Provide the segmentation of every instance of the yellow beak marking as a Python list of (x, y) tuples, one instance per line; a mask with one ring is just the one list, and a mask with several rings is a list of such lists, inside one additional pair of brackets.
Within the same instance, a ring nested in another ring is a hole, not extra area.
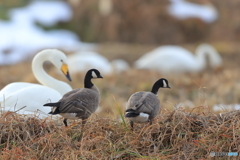
[(64, 63), (63, 62), (61, 69), (65, 76), (66, 75), (68, 74), (68, 65)]

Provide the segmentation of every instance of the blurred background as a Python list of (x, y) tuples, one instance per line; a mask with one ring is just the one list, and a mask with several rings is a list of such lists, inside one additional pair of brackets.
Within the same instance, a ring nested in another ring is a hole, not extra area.
[[(53, 0), (16, 0), (8, 1), (0, 0), (0, 89), (12, 82), (19, 81), (38, 83), (31, 71), (31, 60), (36, 53), (44, 49), (51, 48), (60, 49), (69, 56), (76, 53), (84, 52), (88, 55), (93, 52), (101, 58), (99, 59), (90, 58), (95, 65), (99, 62), (109, 64), (114, 60), (123, 60), (115, 66), (111, 65), (111, 69), (118, 66), (120, 71), (106, 72), (106, 77), (102, 82), (95, 81), (102, 93), (101, 110), (99, 115), (110, 115), (117, 114), (116, 108), (120, 107), (122, 111), (129, 96), (136, 91), (150, 90), (154, 82), (161, 77), (167, 78), (172, 90), (160, 89), (159, 94), (163, 109), (173, 109), (176, 105), (187, 109), (195, 107), (213, 110), (217, 112), (227, 110), (239, 109), (240, 98), (239, 53), (240, 31), (240, 2), (236, 0), (227, 1), (211, 0), (140, 0), (130, 1), (108, 0), (67, 0), (63, 1)], [(222, 58), (221, 69), (217, 70), (207, 66), (201, 71), (181, 73), (169, 71), (164, 72), (149, 68), (141, 69), (134, 67), (135, 62), (143, 55), (162, 45), (176, 45), (184, 48), (193, 54), (200, 43), (206, 43), (212, 45)], [(55, 68), (51, 64), (45, 63), (44, 67), (49, 74), (70, 84), (73, 88), (82, 87), (84, 74), (83, 70), (70, 72), (73, 78), (73, 82), (68, 82), (62, 75), (57, 73)], [(89, 67), (91, 62), (81, 62)]]

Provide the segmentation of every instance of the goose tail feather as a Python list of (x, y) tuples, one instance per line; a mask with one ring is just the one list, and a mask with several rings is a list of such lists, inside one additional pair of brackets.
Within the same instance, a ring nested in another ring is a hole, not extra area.
[(125, 117), (136, 117), (140, 115), (140, 113), (139, 113), (135, 110), (131, 109), (127, 109), (126, 112)]
[(55, 102), (57, 103), (47, 103), (42, 106), (56, 107), (60, 107), (60, 102)]
[(54, 107), (52, 111), (47, 114), (50, 114), (55, 115), (60, 113), (59, 109), (60, 105), (60, 102), (55, 102), (57, 103), (47, 103), (42, 106), (53, 107)]

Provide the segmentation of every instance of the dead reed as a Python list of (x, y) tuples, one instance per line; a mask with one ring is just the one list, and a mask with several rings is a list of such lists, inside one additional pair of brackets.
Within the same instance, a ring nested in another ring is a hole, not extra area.
[(92, 117), (87, 123), (86, 128), (82, 131), (79, 123), (73, 123), (69, 128), (65, 128), (62, 124), (58, 125), (56, 121), (48, 120), (42, 120), (37, 117), (26, 118), (20, 115), (8, 113), (1, 116), (0, 125), (1, 159), (133, 159), (137, 158), (144, 159), (206, 159), (210, 158), (210, 151), (221, 152), (240, 152), (239, 142), (240, 144), (240, 125), (239, 121), (240, 115), (240, 110), (222, 114), (214, 114), (210, 112), (195, 113), (186, 111), (176, 107), (174, 111), (164, 111), (155, 119), (155, 123), (150, 126), (147, 124), (138, 124), (132, 133), (128, 124), (123, 121), (115, 120), (110, 118)]

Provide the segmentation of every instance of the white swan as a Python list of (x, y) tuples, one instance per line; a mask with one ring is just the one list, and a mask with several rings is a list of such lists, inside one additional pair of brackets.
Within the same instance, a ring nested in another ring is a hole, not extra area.
[[(52, 110), (42, 106), (47, 102), (53, 102), (57, 101), (67, 92), (72, 90), (71, 86), (64, 82), (58, 80), (50, 76), (45, 72), (43, 68), (43, 64), (45, 61), (49, 61), (53, 63), (55, 67), (62, 71), (67, 78), (71, 80), (70, 76), (68, 71), (67, 58), (64, 53), (58, 50), (54, 49), (48, 49), (40, 52), (35, 56), (32, 62), (32, 68), (34, 75), (39, 82), (44, 85), (22, 82), (17, 82), (11, 83), (4, 87), (0, 92), (0, 106), (6, 111), (15, 111), (20, 110), (16, 113), (25, 114), (34, 114), (38, 111), (40, 118), (47, 117), (47, 115)], [(25, 106), (22, 110), (21, 108)]]
[(69, 68), (70, 72), (74, 74), (74, 73), (81, 72), (85, 72), (90, 69), (93, 68), (98, 68), (98, 69), (103, 75), (107, 75), (111, 73), (112, 71), (111, 65), (110, 64), (108, 60), (103, 56), (95, 52), (91, 51), (80, 51), (68, 56)]
[(111, 66), (113, 71), (117, 73), (121, 73), (130, 69), (130, 66), (129, 65), (125, 60), (121, 59), (115, 59), (111, 61)]
[(198, 72), (202, 70), (206, 67), (206, 58), (207, 54), (209, 56), (210, 66), (213, 67), (217, 67), (221, 66), (222, 62), (222, 58), (221, 57), (218, 53), (211, 45), (206, 44), (202, 44), (197, 47), (196, 51), (196, 55), (193, 55), (192, 53), (185, 49), (179, 46), (163, 46), (159, 47), (148, 53), (147, 53), (137, 60), (134, 65), (136, 69), (152, 69), (157, 70), (160, 72), (170, 73), (172, 72), (176, 73), (191, 72)]

